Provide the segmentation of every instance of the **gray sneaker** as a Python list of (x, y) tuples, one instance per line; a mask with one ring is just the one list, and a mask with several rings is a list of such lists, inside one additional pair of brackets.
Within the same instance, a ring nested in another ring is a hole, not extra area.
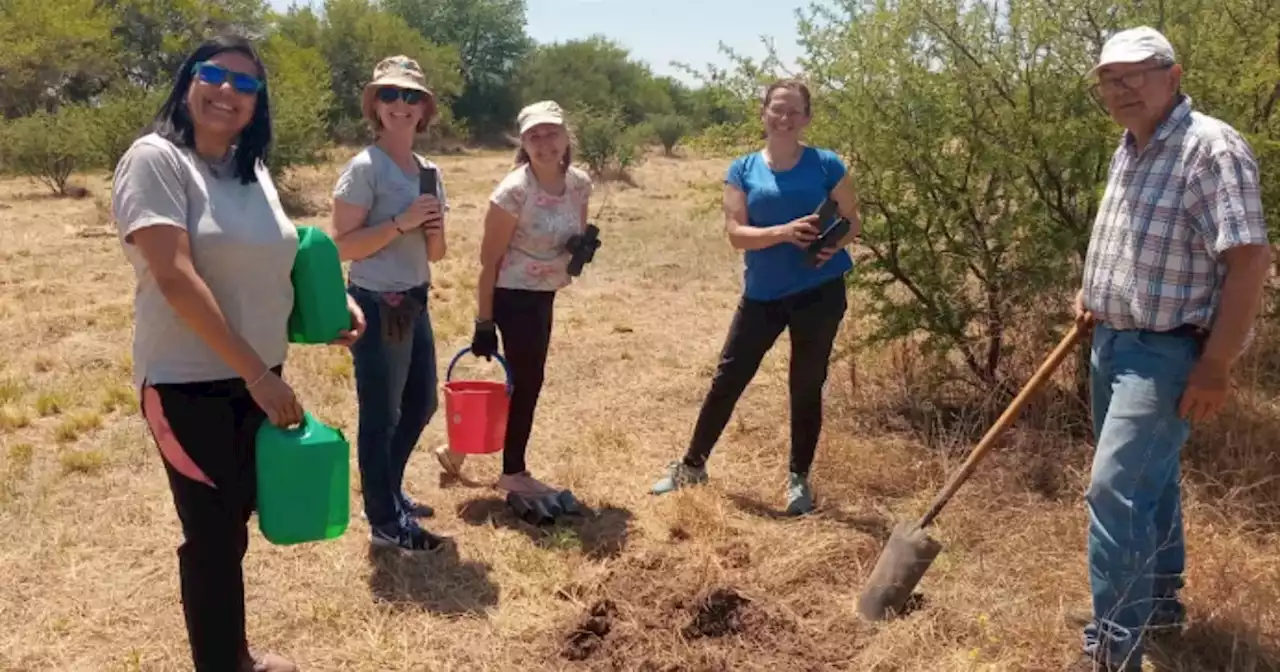
[(806, 477), (795, 473), (790, 473), (788, 478), (787, 497), (787, 506), (786, 511), (788, 515), (797, 516), (808, 513), (814, 509), (814, 499), (812, 489)]
[(708, 478), (705, 466), (700, 468), (691, 467), (680, 459), (669, 464), (665, 475), (654, 484), (651, 490), (651, 494), (659, 495), (669, 493), (689, 485), (702, 484), (706, 482)]

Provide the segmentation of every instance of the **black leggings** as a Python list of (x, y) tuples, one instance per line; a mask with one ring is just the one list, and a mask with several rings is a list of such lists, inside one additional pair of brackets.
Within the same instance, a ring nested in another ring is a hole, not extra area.
[(245, 629), (245, 612), (242, 561), (248, 545), (247, 523), (256, 506), (257, 488), (255, 466), (256, 432), (267, 417), (250, 395), (242, 378), (206, 382), (149, 385), (142, 388), (141, 410), (161, 454), (184, 539), (178, 549), (181, 598), (195, 671), (220, 672), (239, 669), (248, 656)]
[(503, 473), (508, 476), (526, 471), (525, 455), (538, 399), (542, 386), (552, 327), (555, 292), (496, 288), (493, 297), (493, 317), (502, 337), (503, 353), (511, 372), (513, 390), (506, 431), (503, 458)]
[(834, 341), (847, 307), (847, 300), (843, 278), (837, 278), (816, 288), (778, 300), (763, 302), (743, 298), (733, 318), (710, 390), (702, 406), (684, 461), (688, 466), (703, 467), (729, 419), (739, 398), (757, 371), (762, 360), (785, 328), (790, 328), (791, 354), (789, 377), (791, 421), (790, 471), (803, 476), (808, 474), (814, 458), (823, 420), (822, 397)]

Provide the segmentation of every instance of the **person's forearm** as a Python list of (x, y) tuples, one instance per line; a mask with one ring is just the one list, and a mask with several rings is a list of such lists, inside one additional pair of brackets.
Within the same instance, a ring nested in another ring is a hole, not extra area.
[(424, 232), (424, 236), (426, 241), (428, 260), (432, 262), (439, 261), (445, 257), (447, 252), (447, 246), (444, 234), (442, 229), (435, 232)]
[(497, 264), (483, 266), (478, 280), (477, 293), (477, 319), (481, 321), (488, 321), (493, 319), (493, 295), (496, 282)]
[(781, 226), (773, 227), (760, 227), (746, 226), (736, 223), (730, 226), (729, 237), (731, 244), (735, 249), (748, 250), (756, 250), (770, 247), (780, 242)]
[(205, 282), (193, 271), (180, 271), (169, 277), (158, 282), (162, 294), (182, 320), (225, 362), (248, 383), (253, 384), (268, 367), (244, 339), (231, 330), (214, 297)]
[(1269, 248), (1263, 247), (1257, 252), (1242, 257), (1229, 267), (1221, 293), (1219, 309), (1201, 357), (1229, 365), (1233, 364), (1241, 353), (1246, 337), (1259, 312), (1266, 279), (1270, 269), (1271, 257)]
[(340, 258), (345, 261), (364, 259), (376, 253), (398, 238), (402, 234), (396, 227), (396, 220), (394, 217), (373, 226), (358, 228), (351, 232), (341, 236), (335, 241), (339, 250)]

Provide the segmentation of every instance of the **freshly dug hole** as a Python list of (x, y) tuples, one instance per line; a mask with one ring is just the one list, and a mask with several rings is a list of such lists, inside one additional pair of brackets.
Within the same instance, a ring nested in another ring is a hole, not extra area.
[(749, 610), (751, 601), (729, 588), (716, 588), (694, 605), (694, 613), (692, 621), (682, 630), (682, 635), (687, 639), (697, 639), (703, 637), (714, 638), (741, 632), (746, 626), (752, 615)]

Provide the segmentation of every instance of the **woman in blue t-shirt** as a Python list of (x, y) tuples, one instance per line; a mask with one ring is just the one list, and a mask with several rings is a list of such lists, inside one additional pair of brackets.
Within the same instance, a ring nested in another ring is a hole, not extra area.
[[(652, 487), (655, 495), (707, 480), (706, 462), (740, 396), (782, 331), (790, 328), (791, 346), (790, 389), (791, 449), (786, 512), (797, 516), (813, 509), (813, 497), (808, 477), (822, 425), (822, 396), (833, 344), (847, 307), (844, 276), (854, 265), (845, 247), (860, 234), (857, 198), (845, 167), (835, 152), (804, 145), (800, 136), (811, 119), (810, 92), (802, 83), (788, 80), (773, 83), (765, 93), (761, 114), (766, 140), (764, 149), (736, 158), (727, 171), (723, 202), (726, 232), (733, 247), (745, 250), (744, 292), (728, 333), (711, 388), (705, 399), (684, 459), (669, 464), (667, 474)], [(816, 211), (828, 196), (838, 202), (838, 214), (851, 223), (848, 234), (818, 254), (816, 266), (808, 264), (806, 248), (820, 233)]]

